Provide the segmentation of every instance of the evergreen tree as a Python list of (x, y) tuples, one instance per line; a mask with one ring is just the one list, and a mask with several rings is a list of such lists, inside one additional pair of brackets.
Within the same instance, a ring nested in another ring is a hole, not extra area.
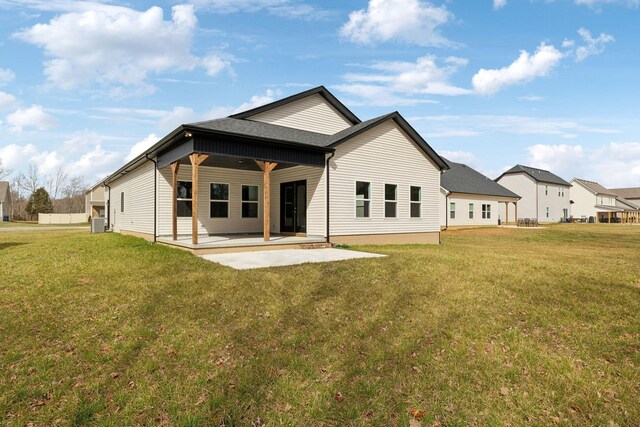
[(48, 193), (42, 186), (33, 192), (26, 206), (26, 210), (30, 215), (34, 216), (40, 213), (53, 213), (53, 207), (52, 202)]

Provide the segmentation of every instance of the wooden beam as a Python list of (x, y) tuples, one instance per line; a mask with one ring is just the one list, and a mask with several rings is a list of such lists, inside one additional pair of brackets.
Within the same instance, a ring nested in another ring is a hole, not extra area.
[(611, 211), (607, 212), (607, 218), (609, 225), (611, 222), (611, 212), (609, 212)]
[(264, 241), (270, 241), (270, 173), (278, 164), (274, 162), (255, 160), (255, 161), (258, 166), (264, 173), (263, 178), (263, 233)]
[(172, 177), (172, 236), (173, 240), (177, 240), (177, 176), (179, 169), (180, 164), (178, 160), (177, 162), (171, 163)]
[(514, 202), (515, 208), (515, 222), (517, 226), (518, 224), (518, 206), (517, 202)]
[(505, 202), (506, 214), (506, 219), (505, 224), (508, 225), (509, 221), (509, 202)]
[(198, 244), (198, 188), (199, 166), (204, 160), (208, 158), (207, 154), (192, 153), (189, 157), (192, 167), (192, 244)]

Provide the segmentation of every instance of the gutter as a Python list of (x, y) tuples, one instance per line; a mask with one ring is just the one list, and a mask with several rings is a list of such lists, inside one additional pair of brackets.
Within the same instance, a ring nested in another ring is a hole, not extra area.
[(326, 177), (326, 242), (330, 244), (330, 160), (336, 155), (334, 150), (326, 160), (326, 168), (327, 172)]
[(158, 191), (157, 190), (157, 161), (149, 157), (148, 154), (145, 154), (145, 157), (150, 161), (154, 163), (154, 229), (153, 242), (157, 244), (157, 195)]

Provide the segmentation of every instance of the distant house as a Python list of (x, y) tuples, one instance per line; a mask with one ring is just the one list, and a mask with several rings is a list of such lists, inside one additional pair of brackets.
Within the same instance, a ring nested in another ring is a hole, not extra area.
[[(516, 165), (499, 176), (496, 180), (502, 186), (521, 196), (518, 206), (518, 218), (530, 218), (542, 223), (547, 222), (558, 222), (563, 219), (569, 218), (571, 206), (570, 201), (570, 192), (571, 184), (560, 177), (546, 170), (520, 165)], [(500, 215), (506, 217), (506, 213), (502, 207)]]
[(573, 178), (572, 183), (571, 197), (573, 201), (572, 214), (575, 218), (588, 218), (592, 217), (598, 222), (629, 222), (626, 220), (637, 218), (637, 213), (640, 208), (637, 204), (624, 198), (619, 196), (614, 190), (608, 189), (596, 182), (583, 179)]
[(619, 196), (635, 204), (636, 205), (640, 204), (640, 187), (633, 187), (629, 188), (614, 188), (610, 190)]
[[(453, 162), (445, 159), (450, 168), (441, 175), (440, 220), (443, 227), (491, 225), (498, 225), (499, 218), (504, 222), (517, 220), (515, 214), (520, 196), (504, 187), (465, 164)], [(505, 215), (500, 218), (498, 206), (504, 203), (506, 205), (513, 204), (512, 215), (508, 220)]]
[(10, 186), (8, 181), (0, 181), (0, 222), (5, 221), (10, 221), (12, 214), (12, 202), (11, 197)]
[(440, 232), (439, 211), (440, 176), (449, 166), (397, 111), (363, 122), (325, 88), (321, 86), (260, 107), (224, 118), (182, 125), (101, 182), (106, 187), (108, 225), (110, 229), (192, 249), (214, 249), (270, 245), (289, 245), (327, 243), (439, 243)]
[(85, 212), (89, 218), (105, 218), (106, 214), (105, 201), (105, 187), (100, 183), (91, 188), (85, 192)]

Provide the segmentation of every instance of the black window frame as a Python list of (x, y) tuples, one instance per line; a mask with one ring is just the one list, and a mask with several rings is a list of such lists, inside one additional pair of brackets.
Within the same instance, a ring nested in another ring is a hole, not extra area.
[[(230, 217), (230, 204), (231, 188), (230, 184), (226, 183), (218, 182), (209, 182), (209, 218), (214, 219), (225, 219)], [(214, 198), (213, 186), (215, 185), (226, 186), (226, 199), (222, 199)], [(224, 204), (226, 215), (214, 215), (214, 206), (223, 206)]]

